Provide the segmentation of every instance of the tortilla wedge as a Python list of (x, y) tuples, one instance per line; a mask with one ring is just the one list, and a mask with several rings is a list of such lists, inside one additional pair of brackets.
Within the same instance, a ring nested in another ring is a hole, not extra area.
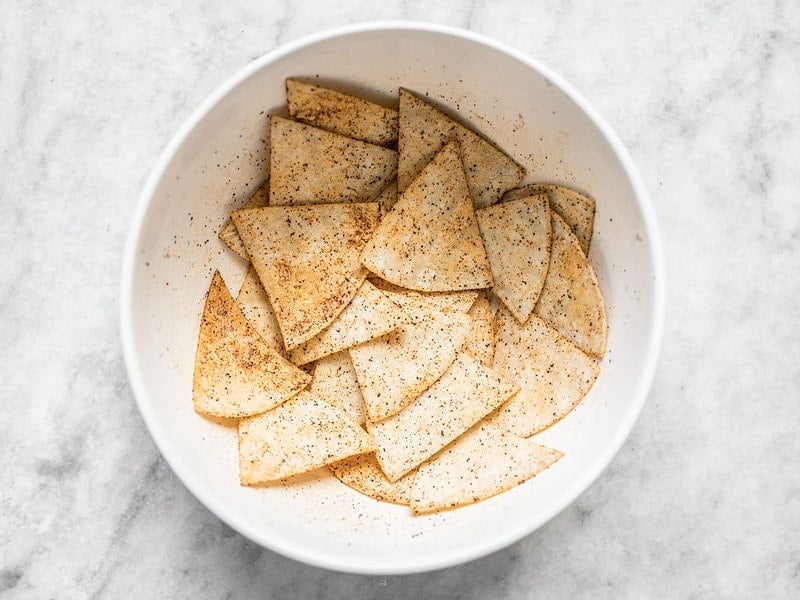
[(295, 395), (309, 383), (310, 377), (281, 356), (263, 339), (246, 319), (235, 303), (219, 272), (215, 272), (206, 299), (200, 326), (193, 378), (193, 403), (196, 411), (209, 416), (239, 418), (269, 410)]
[(465, 353), (460, 353), (447, 371), (426, 391), (402, 411), (382, 421), (375, 423), (367, 421), (367, 427), (377, 446), (376, 457), (388, 479), (395, 481), (432, 456), (512, 396), (520, 388), (512, 381), (505, 379), (485, 367)]
[(383, 146), (391, 146), (396, 142), (398, 133), (398, 111), (382, 106), (355, 96), (296, 79), (286, 79), (287, 100), (290, 117), (327, 130), (356, 139)]
[(562, 452), (539, 444), (530, 439), (520, 437), (485, 423), (479, 423), (418, 469), (412, 488), (410, 505), (413, 512), (419, 514), (474, 503), (494, 496), (523, 483), (549, 467), (563, 456)]
[(310, 389), (312, 394), (330, 403), (339, 407), (361, 426), (366, 422), (366, 409), (363, 398), (348, 351), (341, 351), (319, 359), (316, 363)]
[(399, 92), (398, 187), (401, 193), (409, 186), (420, 171), (448, 141), (455, 139), (459, 142), (470, 193), (476, 209), (491, 205), (498, 201), (504, 192), (518, 184), (525, 175), (525, 169), (487, 140), (459, 123), (422, 98), (402, 87)]
[[(223, 229), (219, 232), (218, 237), (227, 247), (242, 258), (249, 261), (249, 257), (244, 246), (232, 221), (229, 219)], [(241, 209), (259, 208), (267, 205), (269, 197), (269, 180), (265, 180), (247, 201), (242, 205)]]
[(501, 203), (475, 211), (494, 280), (493, 291), (520, 322), (525, 322), (533, 311), (545, 280), (550, 260), (551, 232), (550, 211), (546, 195), (542, 194)]
[(334, 353), (382, 336), (396, 329), (408, 320), (404, 312), (383, 293), (369, 282), (365, 280), (354, 297), (330, 325), (314, 337), (304, 342), (288, 353), (290, 360), (297, 365), (305, 364)]
[(367, 410), (367, 418), (371, 421), (380, 421), (401, 411), (439, 378), (455, 360), (458, 349), (462, 347), (470, 328), (471, 318), (463, 313), (440, 313), (435, 305), (429, 304), (415, 311), (412, 307), (405, 309), (410, 321), (387, 335), (349, 349), (351, 357)]
[(378, 224), (378, 205), (373, 203), (269, 207), (232, 212), (232, 217), (253, 264), (266, 291), (279, 324), (286, 348), (290, 350), (313, 337), (329, 325), (356, 294), (367, 274), (359, 260), (360, 252)]
[(245, 317), (268, 344), (282, 355), (286, 354), (283, 340), (277, 320), (266, 293), (252, 264), (246, 274), (236, 299), (236, 303)]
[(508, 191), (503, 197), (504, 202), (526, 196), (547, 193), (551, 209), (560, 215), (569, 226), (578, 239), (584, 254), (588, 256), (592, 237), (595, 211), (595, 200), (570, 188), (551, 184), (535, 184)]
[(270, 206), (328, 203), (343, 203), (372, 201), (396, 175), (397, 159), (395, 151), (273, 115), (270, 119)]
[(496, 326), (496, 344), (493, 368), (502, 376), (514, 378), (520, 386), (520, 391), (487, 420), (491, 423), (525, 438), (550, 426), (565, 416), (579, 403), (592, 387), (601, 370), (596, 361), (533, 314), (525, 324), (520, 324), (507, 310), (498, 311)]
[(398, 198), (397, 181), (394, 179), (389, 182), (375, 199), (375, 201), (381, 206), (381, 214), (384, 215), (388, 214), (396, 203)]
[(433, 303), (441, 313), (457, 312), (468, 313), (480, 293), (476, 291), (442, 292), (421, 292), (401, 287), (374, 276), (371, 281), (376, 287), (388, 295), (390, 299), (404, 310), (424, 310)]
[(374, 453), (354, 456), (327, 466), (336, 478), (349, 487), (371, 498), (403, 505), (409, 505), (411, 498), (411, 492), (417, 471), (414, 470), (392, 483), (383, 473)]
[(362, 253), (362, 262), (371, 271), (387, 281), (406, 288), (423, 291), (451, 291), (486, 288), (492, 284), (491, 273), (464, 175), (457, 142), (451, 142), (442, 149), (402, 194), (393, 208), (384, 218)]
[(374, 445), (368, 434), (340, 409), (314, 396), (307, 391), (303, 391), (273, 410), (241, 420), (238, 426), (240, 478), (242, 485), (259, 485), (293, 476), (351, 456), (374, 450)]
[(486, 367), (491, 368), (493, 360), (494, 346), (494, 316), (491, 305), (486, 293), (481, 293), (468, 312), (472, 319), (472, 324), (464, 345), (463, 350)]
[(568, 226), (557, 213), (551, 211), (553, 233), (552, 238), (550, 263), (543, 287), (534, 311), (540, 317), (580, 348), (589, 354), (601, 359), (605, 352), (607, 335), (607, 323), (604, 303), (593, 268), (583, 252), (577, 239)]

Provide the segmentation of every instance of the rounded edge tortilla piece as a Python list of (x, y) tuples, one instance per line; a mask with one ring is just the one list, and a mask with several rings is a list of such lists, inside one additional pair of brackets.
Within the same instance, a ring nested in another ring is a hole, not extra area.
[(493, 360), (494, 348), (494, 314), (487, 294), (483, 292), (477, 298), (468, 313), (472, 318), (471, 328), (464, 344), (463, 351), (482, 363), (486, 367), (491, 368)]
[(271, 114), (270, 119), (270, 187), (269, 202), (271, 206), (329, 203), (353, 203), (373, 201), (390, 181), (396, 177), (397, 153), (392, 150)]
[(341, 408), (357, 422), (362, 426), (366, 420), (366, 408), (363, 397), (349, 353), (345, 350), (327, 356), (316, 361), (310, 389), (311, 393)]
[(435, 454), (499, 406), (520, 389), (518, 385), (487, 368), (465, 353), (460, 353), (448, 370), (418, 398), (400, 412), (377, 423), (367, 421), (367, 428), (377, 445), (376, 456), (384, 473), (390, 481), (395, 481)]
[(349, 487), (367, 496), (380, 501), (384, 501), (402, 505), (409, 505), (411, 498), (411, 492), (416, 474), (416, 469), (410, 472), (393, 483), (385, 476), (374, 454), (370, 453), (354, 456), (327, 466), (337, 479)]
[(553, 234), (552, 238), (550, 262), (546, 278), (534, 312), (582, 350), (601, 359), (606, 351), (607, 331), (607, 319), (604, 303), (594, 270), (569, 227), (555, 211), (551, 211)]
[(475, 208), (481, 208), (496, 203), (504, 192), (518, 184), (525, 175), (525, 169), (491, 142), (450, 117), (425, 99), (406, 89), (400, 88), (399, 94), (398, 179), (398, 190), (404, 191), (424, 166), (449, 141), (456, 138), (460, 144), (466, 178)]
[(237, 295), (236, 303), (245, 317), (268, 344), (285, 357), (285, 347), (278, 323), (266, 293), (254, 268), (250, 265)]
[(503, 376), (513, 378), (520, 386), (520, 391), (488, 418), (489, 422), (523, 437), (528, 437), (554, 424), (574, 409), (591, 389), (600, 373), (600, 368), (596, 361), (533, 314), (525, 324), (520, 324), (507, 310), (502, 309), (497, 313), (496, 326), (496, 342), (493, 369)]
[(388, 282), (373, 275), (373, 279), (369, 279), (376, 287), (389, 296), (390, 299), (404, 310), (425, 310), (425, 306), (435, 305), (440, 312), (457, 312), (468, 313), (481, 292), (472, 290), (453, 292), (423, 292), (407, 289)]
[(193, 377), (193, 402), (196, 412), (212, 416), (240, 418), (270, 410), (300, 392), (310, 381), (309, 375), (291, 364), (267, 343), (246, 319), (234, 301), (219, 272), (215, 272), (207, 295), (201, 320)]
[(381, 211), (381, 215), (384, 216), (389, 213), (397, 201), (398, 197), (397, 183), (396, 179), (392, 179), (383, 189), (374, 201), (380, 205)]
[(400, 412), (445, 373), (454, 361), (470, 330), (471, 317), (464, 313), (454, 312), (446, 313), (438, 311), (436, 305), (429, 303), (427, 307), (421, 307), (415, 311), (411, 305), (403, 308), (411, 321), (387, 335), (348, 349), (366, 405), (368, 421), (379, 421)]
[(596, 203), (594, 199), (568, 187), (551, 184), (534, 184), (506, 192), (503, 198), (504, 202), (531, 195), (546, 193), (549, 200), (551, 209), (560, 215), (569, 226), (578, 239), (584, 254), (588, 256), (592, 237)]
[(232, 217), (270, 301), (281, 330), (286, 349), (291, 350), (316, 335), (328, 326), (356, 295), (367, 274), (359, 259), (360, 253), (379, 221), (379, 206), (375, 203), (267, 207), (233, 212)]
[(383, 219), (362, 253), (362, 262), (371, 272), (396, 285), (419, 291), (454, 291), (486, 288), (492, 285), (491, 272), (467, 185), (457, 143), (453, 141), (444, 147), (400, 196), (393, 208)]
[(475, 211), (494, 280), (493, 291), (520, 322), (525, 322), (533, 311), (545, 280), (549, 265), (552, 232), (549, 206), (547, 196), (540, 194), (501, 203)]
[(495, 496), (525, 482), (548, 468), (563, 456), (563, 452), (538, 444), (532, 440), (520, 437), (485, 423), (479, 423), (433, 458), (419, 467), (412, 488), (410, 505), (413, 512), (419, 514), (470, 504)]
[(398, 111), (375, 103), (356, 96), (289, 77), (286, 81), (286, 90), (288, 109), (291, 117), (324, 129), (359, 140), (383, 146), (390, 146), (398, 140)]
[(259, 485), (289, 477), (318, 468), (353, 455), (374, 451), (374, 445), (369, 435), (341, 409), (304, 391), (272, 410), (240, 420), (238, 429), (240, 478), (242, 485)]
[(295, 364), (300, 365), (308, 363), (328, 355), (385, 335), (408, 321), (407, 317), (401, 308), (386, 295), (365, 279), (354, 297), (330, 325), (314, 337), (304, 342), (289, 353), (289, 359)]

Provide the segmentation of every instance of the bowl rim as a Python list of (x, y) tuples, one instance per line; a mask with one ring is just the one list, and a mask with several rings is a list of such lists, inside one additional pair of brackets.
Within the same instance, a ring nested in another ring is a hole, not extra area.
[[(201, 102), (172, 137), (153, 166), (139, 197), (124, 249), (120, 286), (120, 330), (124, 362), (138, 408), (146, 426), (160, 453), (183, 484), (201, 504), (240, 534), (261, 546), (306, 564), (342, 572), (379, 575), (418, 573), (440, 569), (480, 558), (510, 545), (529, 535), (569, 506), (593, 483), (612, 461), (628, 437), (644, 406), (654, 377), (663, 338), (665, 311), (665, 272), (663, 252), (654, 209), (640, 175), (625, 147), (605, 120), (573, 86), (546, 65), (505, 44), (478, 33), (451, 26), (413, 21), (374, 21), (326, 29), (283, 44), (255, 59), (229, 77)], [(349, 35), (389, 30), (428, 33), (457, 38), (486, 46), (524, 64), (548, 79), (575, 103), (595, 125), (609, 144), (631, 182), (642, 216), (653, 272), (651, 337), (644, 351), (645, 359), (631, 403), (614, 435), (583, 471), (582, 476), (573, 480), (560, 497), (540, 518), (476, 543), (447, 550), (434, 557), (355, 563), (352, 558), (321, 552), (289, 540), (261, 536), (250, 530), (248, 523), (204, 491), (200, 481), (195, 481), (178, 457), (151, 408), (141, 366), (135, 350), (133, 312), (133, 293), (136, 252), (145, 219), (160, 181), (182, 144), (204, 117), (235, 87), (264, 67), (304, 47), (335, 38)]]

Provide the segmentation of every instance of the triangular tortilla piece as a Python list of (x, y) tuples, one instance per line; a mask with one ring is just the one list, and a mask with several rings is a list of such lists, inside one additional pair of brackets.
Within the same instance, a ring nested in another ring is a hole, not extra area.
[(452, 291), (485, 288), (492, 284), (491, 273), (467, 186), (456, 142), (451, 142), (442, 149), (402, 194), (390, 213), (384, 217), (374, 235), (365, 248), (362, 257), (363, 264), (371, 271), (386, 280), (406, 288), (424, 291)]
[(367, 422), (367, 427), (377, 446), (376, 455), (383, 471), (391, 482), (396, 480), (432, 456), (513, 395), (520, 388), (512, 381), (503, 378), (462, 352), (442, 377), (406, 408), (397, 414), (377, 423)]
[(444, 373), (455, 359), (458, 349), (462, 347), (470, 328), (471, 318), (463, 313), (440, 313), (435, 305), (429, 304), (422, 310), (404, 310), (411, 321), (385, 336), (349, 349), (350, 354), (367, 409), (368, 420), (379, 421), (399, 412), (416, 398)]
[(525, 322), (533, 310), (542, 288), (549, 267), (551, 236), (551, 226), (550, 211), (546, 195), (540, 194), (498, 204), (478, 210), (476, 214), (487, 255), (491, 266), (494, 283), (492, 290), (503, 302), (520, 322)]
[(486, 293), (480, 294), (468, 313), (472, 318), (471, 328), (462, 350), (480, 362), (489, 369), (492, 365), (494, 349), (494, 316), (491, 305)]
[(363, 398), (348, 351), (342, 351), (319, 359), (316, 363), (311, 384), (311, 393), (342, 409), (353, 419), (363, 426), (366, 420), (366, 409)]
[(368, 281), (364, 280), (357, 294), (328, 327), (290, 352), (289, 357), (294, 364), (302, 365), (323, 357), (382, 336), (396, 329), (409, 320), (402, 309)]
[(503, 193), (518, 184), (525, 175), (525, 169), (487, 140), (449, 117), (430, 103), (402, 87), (399, 96), (399, 139), (398, 188), (402, 192), (408, 187), (419, 172), (449, 140), (457, 139), (461, 146), (461, 153), (471, 196), (477, 209), (496, 203)]
[(372, 201), (396, 175), (397, 159), (395, 151), (273, 115), (270, 119), (270, 189), (269, 202), (271, 206), (306, 204), (359, 202)]
[(296, 394), (309, 383), (310, 377), (278, 354), (253, 328), (236, 305), (219, 272), (215, 272), (206, 299), (200, 326), (193, 378), (193, 403), (196, 411), (210, 416), (238, 418), (266, 411), (280, 404)]
[(340, 409), (314, 396), (305, 390), (269, 412), (240, 420), (238, 430), (240, 478), (242, 485), (258, 485), (278, 480), (309, 471), (350, 456), (373, 451), (374, 445), (369, 435)]
[(418, 469), (412, 489), (410, 506), (415, 514), (424, 513), (474, 503), (494, 496), (523, 483), (549, 467), (562, 457), (563, 453), (485, 423), (479, 423), (433, 458)]
[(290, 350), (316, 335), (330, 324), (355, 295), (368, 274), (359, 261), (359, 255), (378, 223), (378, 205), (374, 203), (270, 207), (232, 212), (232, 217), (260, 279), (268, 295), (280, 327), (286, 349)]
[[(223, 229), (219, 232), (218, 237), (227, 247), (242, 258), (249, 261), (249, 257), (245, 248), (231, 219), (229, 219)], [(239, 210), (264, 207), (268, 204), (269, 194), (269, 182), (267, 179), (242, 206)]]
[(299, 120), (330, 131), (381, 146), (390, 146), (396, 142), (398, 133), (398, 112), (394, 110), (355, 96), (310, 83), (288, 78), (286, 82), (287, 102), (290, 116)]
[(553, 233), (552, 238), (550, 263), (545, 281), (534, 312), (577, 346), (591, 355), (602, 358), (606, 350), (607, 324), (605, 308), (594, 270), (582, 250), (576, 237), (557, 213), (551, 211)]
[(381, 215), (385, 215), (388, 214), (396, 203), (398, 198), (397, 182), (394, 178), (390, 183), (386, 185), (379, 195), (374, 200), (379, 204), (381, 211)]
[(266, 293), (252, 264), (246, 274), (236, 299), (236, 303), (245, 317), (271, 347), (277, 350), (281, 355), (285, 355), (285, 347), (278, 323)]
[(527, 437), (550, 426), (568, 414), (583, 398), (593, 385), (600, 372), (598, 363), (533, 314), (525, 324), (521, 324), (506, 310), (502, 309), (498, 312), (496, 324), (496, 342), (493, 369), (502, 376), (513, 378), (520, 386), (520, 391), (489, 418), (489, 422), (522, 436)]
[(424, 310), (431, 304), (435, 305), (440, 312), (460, 312), (465, 313), (469, 311), (478, 297), (479, 291), (439, 292), (421, 292), (401, 287), (374, 276), (371, 281), (376, 287), (388, 295), (390, 299), (404, 310)]
[(569, 226), (578, 239), (584, 253), (588, 256), (592, 237), (595, 212), (595, 200), (570, 188), (549, 184), (535, 184), (508, 191), (503, 197), (503, 202), (531, 195), (546, 193), (548, 197), (551, 209), (560, 215)]
[(342, 483), (371, 498), (403, 505), (409, 505), (411, 498), (411, 492), (417, 471), (414, 470), (392, 483), (383, 473), (374, 453), (354, 456), (327, 466), (330, 470)]

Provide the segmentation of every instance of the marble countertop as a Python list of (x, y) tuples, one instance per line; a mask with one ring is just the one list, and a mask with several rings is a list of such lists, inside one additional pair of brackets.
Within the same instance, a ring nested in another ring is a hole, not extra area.
[[(128, 2), (34, 3), (4, 0), (0, 25), (0, 238), (0, 339), (3, 345), (0, 434), (0, 598), (263, 598), (795, 598), (800, 597), (800, 67), (800, 3), (777, 0), (773, 3), (692, 1), (576, 3), (472, 0), (448, 3), (390, 0), (379, 2)], [(145, 176), (170, 137), (207, 94), (237, 69), (280, 44), (327, 27), (378, 19), (426, 20), (468, 28), (503, 41), (555, 68), (576, 86), (614, 126), (640, 168), (659, 217), (668, 273), (667, 321), (662, 355), (648, 403), (628, 442), (601, 478), (570, 507), (523, 541), (481, 560), (446, 570), (413, 576), (369, 577), (331, 573), (265, 551), (228, 528), (193, 498), (161, 458), (136, 409), (123, 364), (118, 329), (119, 274), (125, 237)]]

